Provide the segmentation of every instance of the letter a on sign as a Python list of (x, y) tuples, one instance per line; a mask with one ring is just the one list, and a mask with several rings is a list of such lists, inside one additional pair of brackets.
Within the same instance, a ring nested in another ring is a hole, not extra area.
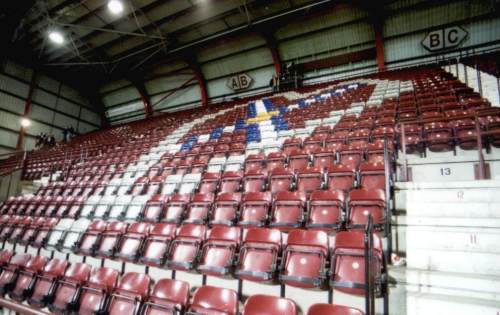
[(240, 90), (246, 89), (250, 86), (253, 79), (247, 74), (245, 73), (240, 73), (242, 74), (235, 75), (229, 78), (226, 84), (229, 88), (235, 91)]
[(466, 38), (468, 34), (464, 29), (458, 26), (454, 26), (446, 28), (437, 30), (431, 32), (425, 37), (421, 43), (426, 50), (433, 52), (455, 47), (459, 45)]

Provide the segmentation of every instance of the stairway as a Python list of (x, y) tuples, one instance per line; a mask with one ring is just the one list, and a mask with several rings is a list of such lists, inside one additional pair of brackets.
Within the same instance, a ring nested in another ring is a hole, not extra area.
[(472, 314), (499, 315), (500, 309), (500, 180), (482, 181), (396, 183), (396, 213), (393, 226), (394, 251), (401, 256), (406, 257), (406, 267), (391, 267), (390, 276), (397, 282), (391, 291), (391, 314), (425, 315), (429, 314), (450, 315)]

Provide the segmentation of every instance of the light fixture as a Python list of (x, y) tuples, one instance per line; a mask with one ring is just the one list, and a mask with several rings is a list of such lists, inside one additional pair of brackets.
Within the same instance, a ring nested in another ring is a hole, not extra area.
[(30, 126), (31, 125), (31, 121), (29, 119), (25, 118), (21, 118), (20, 122), (22, 127), (25, 128)]
[(61, 32), (53, 30), (49, 32), (49, 39), (54, 43), (59, 45), (63, 44), (65, 40), (64, 37)]
[(107, 6), (111, 13), (115, 14), (119, 14), (124, 11), (122, 10), (124, 9), (123, 4), (120, 0), (110, 0)]

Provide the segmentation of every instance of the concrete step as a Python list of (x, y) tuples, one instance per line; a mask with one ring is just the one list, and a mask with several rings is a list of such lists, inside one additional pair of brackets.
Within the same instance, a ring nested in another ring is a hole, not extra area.
[(445, 295), (422, 293), (418, 293), (408, 292), (406, 298), (406, 315), (470, 315), (474, 314), (489, 315), (498, 315), (500, 311), (500, 302), (496, 301), (486, 300), (464, 297), (453, 297)]

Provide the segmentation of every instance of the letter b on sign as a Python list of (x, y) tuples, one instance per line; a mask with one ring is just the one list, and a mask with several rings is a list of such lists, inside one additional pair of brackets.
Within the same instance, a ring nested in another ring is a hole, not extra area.
[(425, 49), (432, 52), (455, 47), (457, 46), (467, 37), (468, 33), (462, 28), (458, 26), (454, 26), (448, 28), (436, 30), (429, 33), (424, 39), (421, 44), (423, 45)]

